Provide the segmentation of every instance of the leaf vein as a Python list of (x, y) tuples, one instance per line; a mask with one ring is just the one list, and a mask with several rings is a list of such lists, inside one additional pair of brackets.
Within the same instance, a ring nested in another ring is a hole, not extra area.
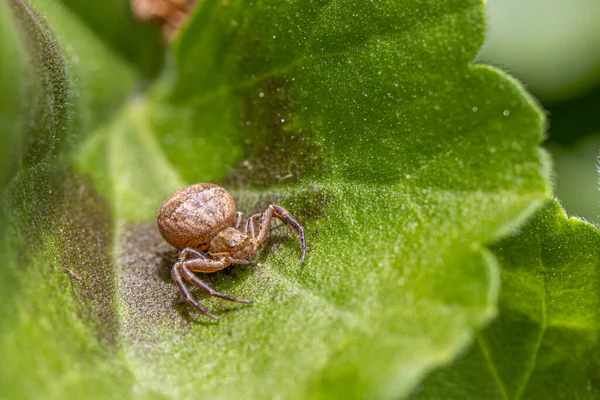
[(487, 344), (484, 340), (482, 335), (480, 331), (476, 331), (475, 337), (483, 354), (487, 364), (488, 368), (501, 395), (504, 400), (508, 400), (509, 399), (507, 390), (505, 385), (501, 378), (499, 373), (495, 366), (494, 362), (491, 357)]
[(547, 329), (548, 320), (547, 311), (547, 281), (545, 271), (545, 266), (543, 263), (541, 253), (542, 246), (540, 242), (538, 246), (540, 253), (538, 256), (539, 264), (542, 276), (542, 286), (540, 303), (542, 316), (540, 329), (536, 341), (531, 359), (523, 378), (514, 396), (514, 400), (518, 400), (526, 389), (537, 362), (537, 359), (545, 333)]

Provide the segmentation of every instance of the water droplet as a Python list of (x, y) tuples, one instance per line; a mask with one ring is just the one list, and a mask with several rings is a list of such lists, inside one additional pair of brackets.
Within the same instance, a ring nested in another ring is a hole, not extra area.
[(478, 107), (473, 107), (472, 110), (473, 112), (477, 112), (478, 111)]
[(510, 115), (510, 111), (508, 110), (504, 110), (503, 113), (504, 116), (508, 116)]
[(263, 98), (264, 97), (264, 93), (262, 92), (260, 92), (259, 95), (259, 97)]

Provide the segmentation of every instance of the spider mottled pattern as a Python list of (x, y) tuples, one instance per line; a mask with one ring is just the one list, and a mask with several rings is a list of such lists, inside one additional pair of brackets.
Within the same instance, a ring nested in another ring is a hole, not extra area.
[(216, 291), (196, 276), (194, 272), (209, 273), (219, 271), (233, 264), (248, 264), (269, 235), (272, 218), (278, 218), (294, 232), (300, 235), (302, 254), (300, 262), (304, 262), (306, 254), (306, 245), (304, 227), (284, 208), (277, 205), (269, 205), (264, 212), (253, 215), (247, 219), (243, 230), (240, 230), (243, 213), (237, 212), (233, 198), (227, 191), (218, 185), (207, 183), (198, 183), (178, 190), (162, 205), (157, 222), (160, 233), (167, 242), (179, 250), (178, 261), (172, 266), (172, 278), (186, 301), (205, 315), (215, 320), (220, 319), (200, 305), (192, 296), (185, 283), (189, 283), (211, 296), (241, 303), (249, 303), (253, 301), (236, 298)]

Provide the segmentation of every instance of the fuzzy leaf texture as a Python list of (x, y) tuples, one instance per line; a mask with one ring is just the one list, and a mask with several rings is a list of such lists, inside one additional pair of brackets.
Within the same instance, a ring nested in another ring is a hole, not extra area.
[[(119, 43), (119, 24), (109, 30), (75, 1), (9, 1), (2, 4), (2, 44), (17, 36), (19, 45), (0, 49), (17, 54), (22, 65), (1, 61), (0, 80), (9, 82), (22, 102), (1, 102), (2, 127), (13, 134), (6, 137), (19, 149), (3, 171), (7, 224), (4, 232), (9, 261), (3, 271), (1, 346), (5, 361), (0, 370), (2, 397), (59, 398), (105, 397), (164, 398), (340, 398), (400, 398), (409, 395), (429, 371), (450, 362), (471, 343), (477, 331), (495, 316), (500, 275), (497, 256), (485, 247), (519, 226), (550, 194), (548, 156), (538, 148), (545, 120), (533, 101), (513, 79), (490, 67), (471, 64), (484, 38), (484, 10), (481, 1), (276, 2), (202, 1), (173, 45), (163, 73), (141, 91), (152, 70), (147, 51), (129, 52), (132, 39)], [(171, 250), (157, 232), (155, 220), (161, 202), (182, 185), (203, 181), (218, 182), (233, 193), (239, 209), (249, 215), (274, 202), (287, 208), (305, 225), (310, 252), (302, 266), (297, 238), (277, 227), (250, 266), (233, 267), (201, 278), (222, 292), (256, 301), (251, 307), (193, 295), (222, 319), (214, 324), (178, 299), (178, 290), (170, 280)], [(127, 18), (115, 7), (115, 19)], [(142, 29), (129, 37), (146, 37)]]

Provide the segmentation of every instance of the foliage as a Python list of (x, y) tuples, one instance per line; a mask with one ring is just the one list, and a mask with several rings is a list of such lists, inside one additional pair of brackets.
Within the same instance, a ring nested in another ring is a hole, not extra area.
[[(289, 3), (203, 0), (169, 51), (163, 72), (155, 79), (150, 49), (158, 46), (142, 26), (119, 23), (107, 28), (97, 17), (126, 21), (129, 16), (112, 3), (93, 2), (97, 15), (75, 1), (1, 2), (0, 52), (0, 83), (14, 101), (0, 97), (0, 126), (8, 151), (0, 176), (5, 186), (3, 225), (7, 261), (2, 273), (0, 348), (5, 360), (0, 370), (2, 398), (165, 397), (265, 398), (407, 397), (429, 372), (456, 359), (497, 313), (500, 265), (511, 266), (508, 251), (486, 248), (518, 227), (549, 197), (549, 161), (539, 146), (545, 120), (534, 102), (512, 78), (490, 67), (470, 65), (484, 39), (484, 9), (480, 1), (388, 1), (356, 4), (304, 1)], [(286, 206), (305, 224), (309, 246), (307, 263), (298, 265), (299, 247), (293, 236), (277, 228), (251, 267), (234, 267), (205, 279), (218, 290), (257, 301), (252, 307), (203, 298), (203, 303), (223, 318), (215, 324), (180, 302), (169, 276), (169, 249), (158, 233), (154, 221), (159, 204), (175, 189), (196, 181), (217, 181), (231, 190), (241, 211), (254, 212), (273, 202)], [(513, 268), (516, 279), (528, 277), (529, 257)], [(533, 236), (523, 233), (508, 239), (512, 247), (529, 243)], [(557, 250), (548, 257), (559, 263), (562, 255)]]
[(456, 398), (487, 399), (493, 398), (510, 399), (535, 399), (542, 398), (565, 399), (596, 399), (600, 394), (600, 382), (597, 371), (600, 355), (598, 351), (600, 300), (598, 287), (600, 266), (600, 233), (592, 225), (573, 218), (568, 219), (556, 201), (550, 201), (518, 233), (495, 244), (494, 250), (502, 266), (502, 286), (499, 299), (499, 318), (477, 335), (475, 344), (469, 353), (449, 368), (433, 374), (426, 380), (422, 390), (414, 397), (421, 399)]

